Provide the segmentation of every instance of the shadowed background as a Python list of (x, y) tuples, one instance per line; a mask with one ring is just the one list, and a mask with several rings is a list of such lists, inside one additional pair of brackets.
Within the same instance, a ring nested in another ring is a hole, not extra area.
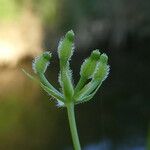
[(99, 48), (101, 52), (107, 53), (109, 57), (109, 63), (111, 67), (110, 75), (96, 95), (90, 102), (76, 106), (76, 117), (81, 144), (84, 150), (143, 150), (150, 149), (150, 131), (149, 127), (150, 115), (149, 81), (150, 71), (150, 17), (149, 0), (106, 0), (64, 0), (60, 1), (56, 0), (46, 0), (42, 1), (38, 0), (0, 0), (0, 150), (72, 150), (72, 144), (66, 112), (65, 108), (57, 108), (54, 100), (50, 97), (35, 83), (26, 77), (21, 70), (22, 67), (27, 71), (32, 73), (32, 62), (33, 58), (45, 50), (49, 50), (54, 54), (46, 75), (50, 82), (59, 89), (58, 79), (59, 67), (59, 63), (57, 53), (57, 48), (59, 40), (68, 30), (73, 29), (76, 35), (75, 44), (75, 51), (71, 63), (73, 71), (74, 84), (76, 84), (79, 78), (80, 67), (84, 59), (89, 56), (92, 50)]

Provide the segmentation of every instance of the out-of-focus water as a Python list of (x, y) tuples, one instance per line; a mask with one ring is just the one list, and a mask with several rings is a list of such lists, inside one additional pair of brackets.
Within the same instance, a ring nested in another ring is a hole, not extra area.
[[(147, 137), (149, 117), (149, 103), (144, 90), (142, 91), (141, 81), (139, 80), (144, 76), (136, 74), (139, 68), (138, 67), (133, 70), (134, 64), (129, 66), (126, 60), (120, 60), (121, 66), (113, 60), (112, 56), (112, 63), (110, 60), (111, 69), (109, 78), (104, 83), (94, 98), (90, 102), (76, 106), (76, 117), (81, 144), (84, 150), (145, 150), (147, 143)], [(1, 69), (0, 78), (0, 150), (72, 150), (72, 144), (66, 112), (65, 108), (57, 108), (56, 105), (55, 100), (51, 99), (38, 85), (26, 77), (21, 70), (23, 66), (27, 71), (32, 72), (31, 67), (31, 60), (29, 64), (23, 65), (13, 69)], [(57, 59), (52, 59), (52, 65), (47, 73), (47, 77), (53, 85), (59, 88), (57, 80), (58, 76), (59, 68)], [(73, 73), (76, 83), (79, 77), (79, 70), (82, 60), (85, 56), (80, 56), (74, 55), (73, 62), (71, 65), (73, 69)], [(132, 74), (129, 78), (128, 73), (132, 70)], [(131, 79), (133, 75), (135, 77)]]

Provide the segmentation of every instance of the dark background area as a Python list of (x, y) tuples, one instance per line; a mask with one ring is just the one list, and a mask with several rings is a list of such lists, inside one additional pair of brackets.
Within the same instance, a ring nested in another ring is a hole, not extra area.
[(64, 0), (60, 1), (56, 0), (46, 0), (42, 1), (38, 0), (0, 0), (0, 150), (35, 150), (68, 150), (72, 149), (72, 144), (66, 112), (65, 108), (57, 108), (55, 101), (48, 96), (38, 85), (26, 77), (21, 70), (21, 67), (32, 73), (32, 59), (44, 50), (50, 50), (53, 54), (51, 64), (46, 74), (50, 82), (58, 88), (60, 88), (58, 83), (59, 63), (57, 53), (57, 48), (59, 40), (68, 30), (73, 29), (76, 35), (75, 44), (75, 51), (71, 61), (71, 65), (73, 72), (74, 83), (76, 84), (79, 78), (80, 67), (85, 58), (89, 56), (92, 50), (98, 48), (103, 53), (105, 52), (109, 57), (109, 63), (111, 68), (109, 76), (95, 96), (90, 102), (76, 106), (76, 117), (80, 139), (83, 150), (150, 150), (150, 144), (149, 124), (150, 118), (150, 107), (149, 88), (150, 82), (149, 78), (150, 74), (150, 17), (149, 0), (87, 0)]

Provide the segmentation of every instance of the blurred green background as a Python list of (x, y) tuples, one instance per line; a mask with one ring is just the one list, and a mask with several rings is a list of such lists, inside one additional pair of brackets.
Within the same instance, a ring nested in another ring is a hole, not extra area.
[(72, 150), (72, 144), (67, 117), (65, 109), (55, 107), (56, 104), (37, 84), (30, 80), (22, 73), (21, 68), (25, 68), (28, 72), (32, 72), (32, 59), (44, 50), (50, 50), (53, 54), (52, 62), (47, 73), (48, 79), (59, 89), (58, 82), (59, 64), (57, 54), (57, 46), (60, 39), (68, 30), (73, 29), (76, 35), (75, 46), (75, 52), (70, 65), (73, 69), (74, 83), (76, 84), (79, 78), (80, 65), (93, 49), (99, 48), (101, 52), (106, 52), (109, 57), (109, 63), (111, 67), (110, 75), (92, 101), (76, 107), (76, 116), (79, 134), (83, 150), (150, 150), (150, 131), (149, 127), (150, 119), (150, 99), (149, 92), (150, 82), (149, 78), (150, 74), (150, 17), (149, 0), (76, 0), (43, 0), (0, 0), (0, 150)]

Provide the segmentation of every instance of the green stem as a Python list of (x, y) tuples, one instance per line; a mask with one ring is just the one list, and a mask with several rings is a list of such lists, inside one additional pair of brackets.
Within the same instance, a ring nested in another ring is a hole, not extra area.
[(63, 98), (62, 94), (56, 89), (51, 85), (47, 79), (44, 74), (38, 74), (39, 77), (41, 82), (42, 82), (43, 85), (47, 86), (50, 90), (55, 92), (58, 96), (59, 97)]
[(76, 125), (75, 117), (74, 110), (74, 104), (72, 103), (68, 103), (67, 106), (67, 110), (69, 122), (71, 132), (74, 148), (76, 150), (81, 150), (79, 139), (77, 130)]
[(82, 89), (87, 80), (87, 79), (83, 77), (82, 76), (77, 84), (77, 86), (75, 88), (75, 93), (74, 91), (75, 94)]

